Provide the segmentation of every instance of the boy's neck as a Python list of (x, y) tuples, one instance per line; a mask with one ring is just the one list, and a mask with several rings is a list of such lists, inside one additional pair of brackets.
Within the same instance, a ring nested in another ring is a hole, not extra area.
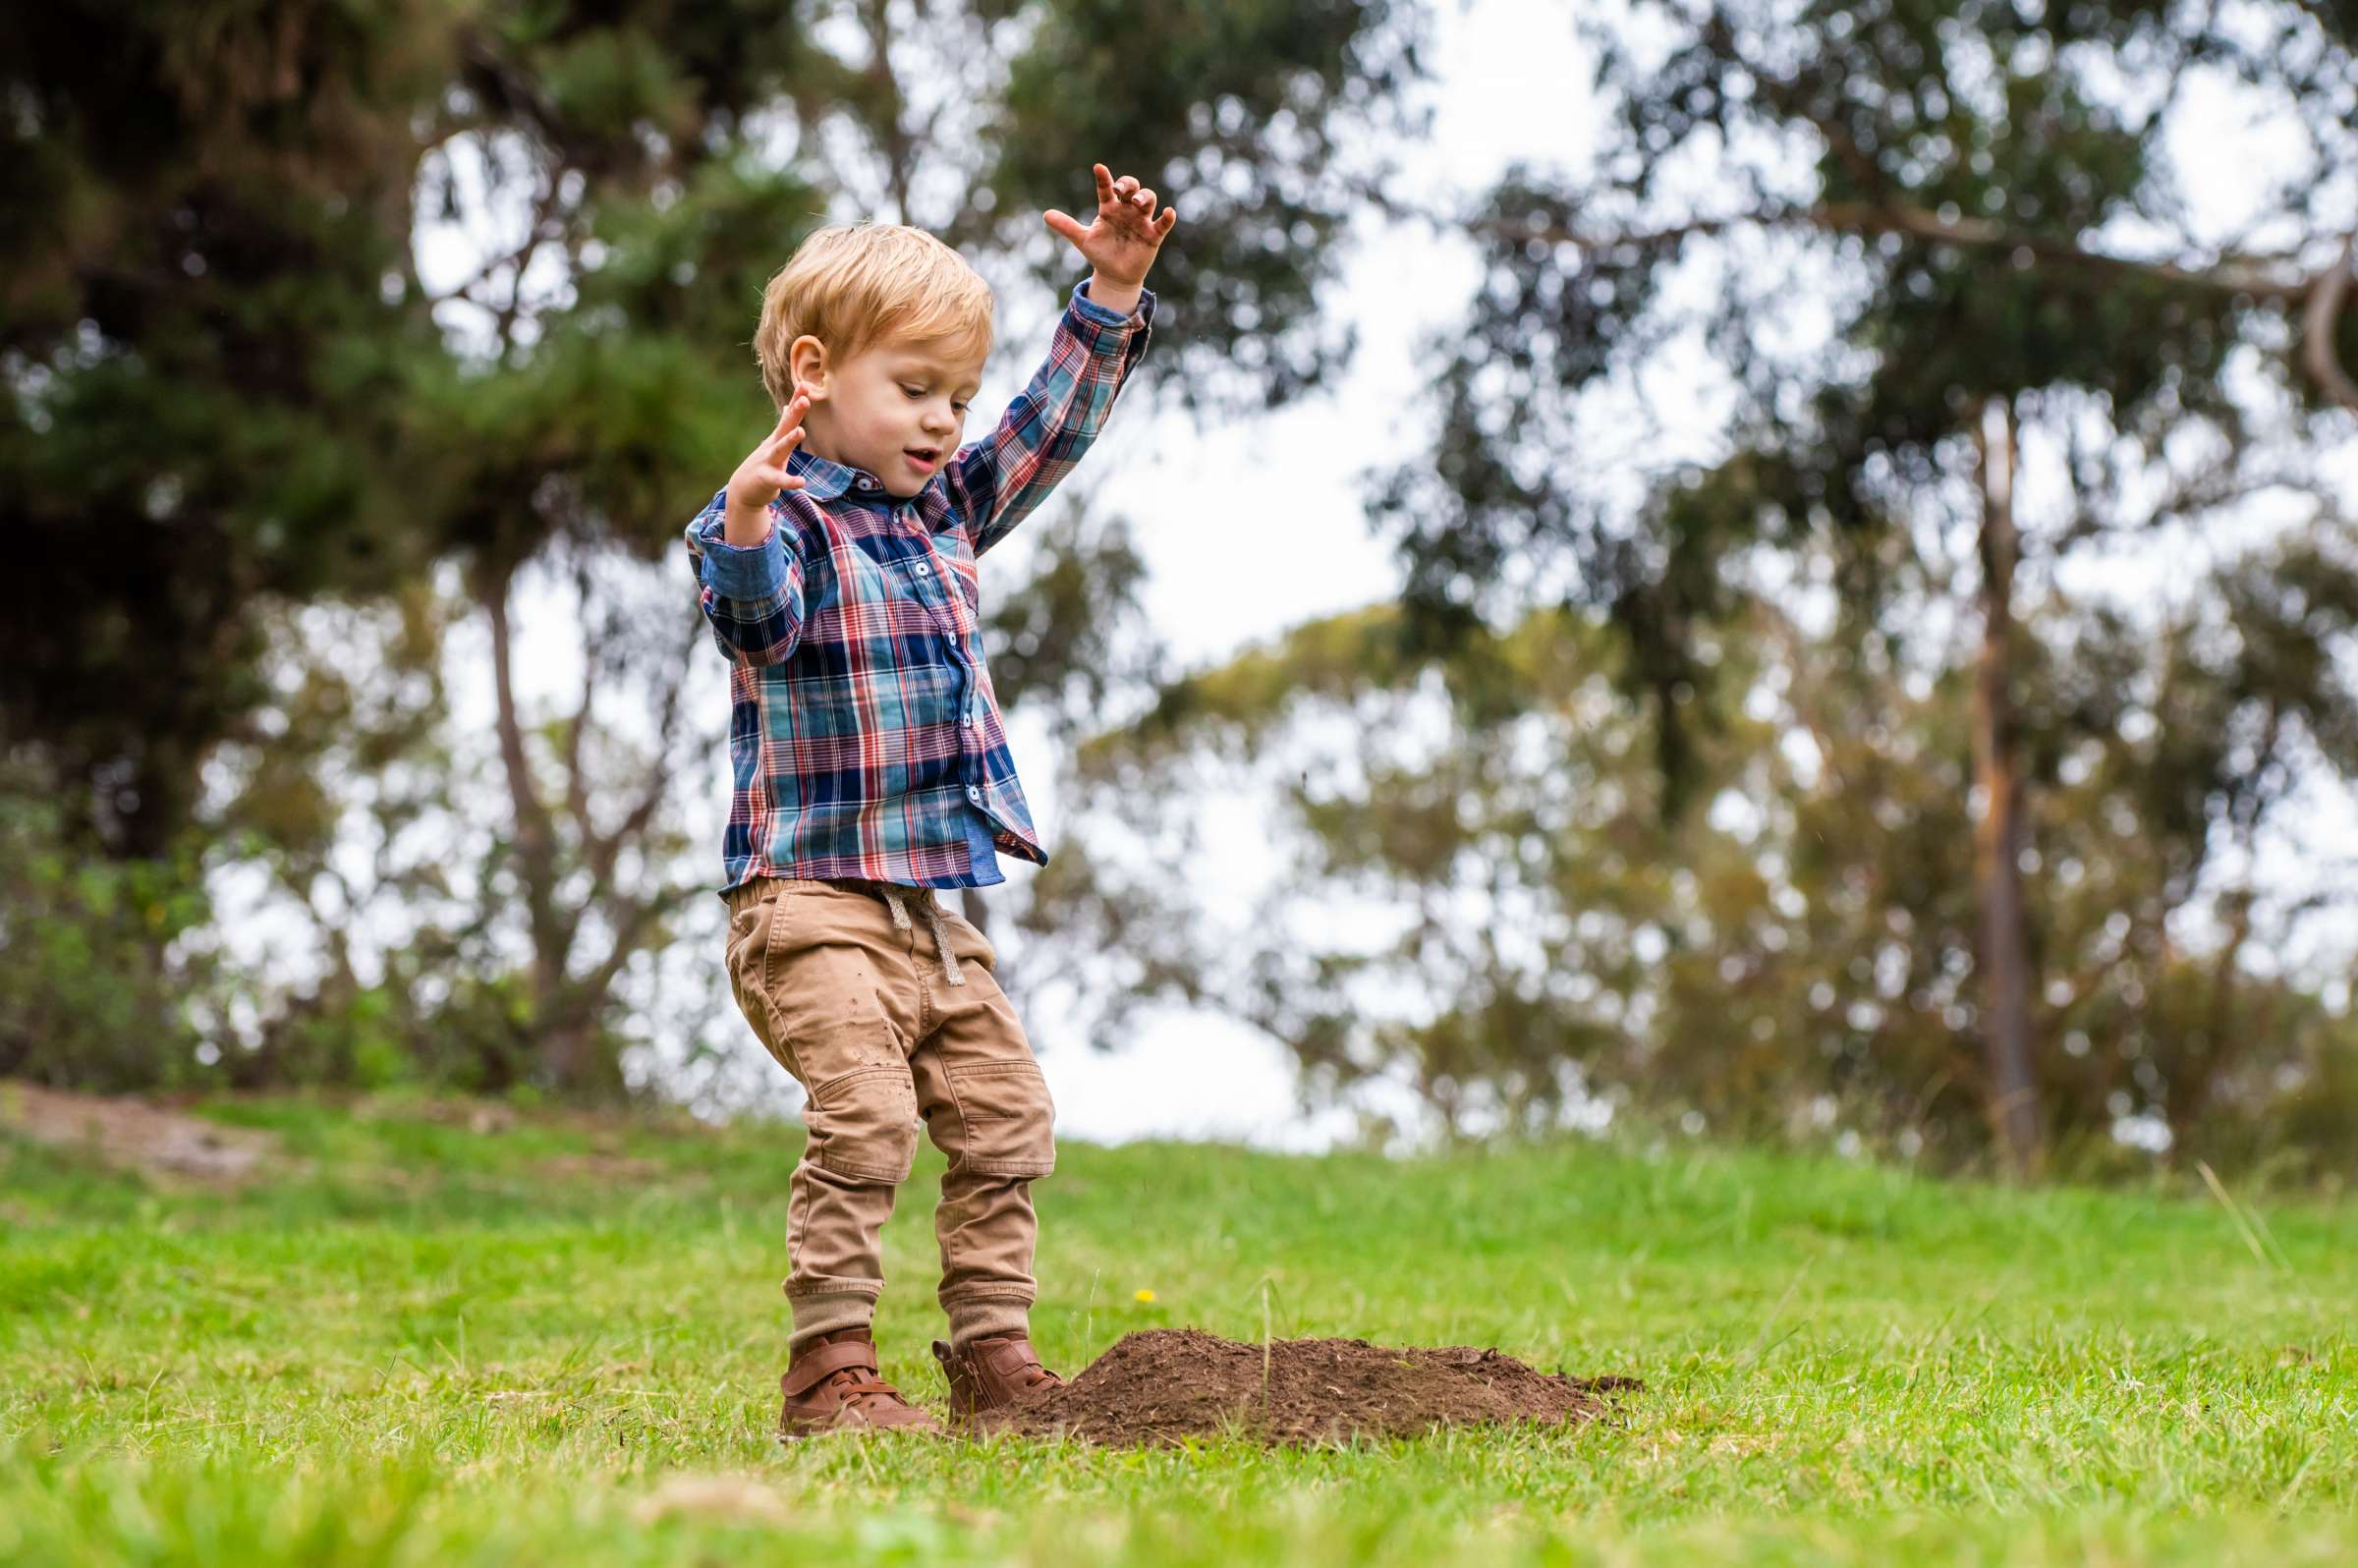
[(821, 428), (812, 417), (817, 411), (814, 410), (804, 416), (803, 426), (805, 433), (800, 449), (811, 455), (847, 468), (857, 466), (838, 454), (840, 450), (828, 432)]

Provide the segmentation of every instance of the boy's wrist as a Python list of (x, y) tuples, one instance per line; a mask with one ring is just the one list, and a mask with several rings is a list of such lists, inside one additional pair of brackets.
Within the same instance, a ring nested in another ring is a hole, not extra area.
[(1137, 308), (1143, 294), (1144, 278), (1126, 281), (1114, 279), (1099, 271), (1094, 269), (1089, 279), (1088, 296), (1091, 302), (1117, 314), (1127, 316)]
[(771, 520), (768, 507), (745, 508), (732, 497), (724, 505), (722, 542), (736, 548), (749, 548), (764, 543), (771, 527)]

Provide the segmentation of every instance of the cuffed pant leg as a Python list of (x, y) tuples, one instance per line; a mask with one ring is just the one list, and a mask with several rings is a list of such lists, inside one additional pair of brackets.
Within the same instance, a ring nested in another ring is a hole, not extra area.
[(797, 1351), (823, 1333), (871, 1323), (882, 1286), (881, 1231), (894, 1206), (896, 1186), (841, 1175), (815, 1160), (808, 1148), (791, 1180), (787, 1238), (790, 1273), (783, 1285), (792, 1316), (790, 1350)]

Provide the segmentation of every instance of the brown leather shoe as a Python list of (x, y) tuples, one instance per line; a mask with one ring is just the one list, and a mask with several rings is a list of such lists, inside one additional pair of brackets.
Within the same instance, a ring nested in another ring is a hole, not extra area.
[(933, 1341), (932, 1349), (948, 1379), (952, 1418), (962, 1421), (1064, 1383), (1065, 1379), (1042, 1364), (1026, 1335), (987, 1336), (970, 1341), (961, 1352), (940, 1340)]
[(778, 1429), (781, 1440), (827, 1434), (908, 1430), (941, 1433), (944, 1429), (930, 1413), (910, 1403), (892, 1384), (880, 1378), (875, 1349), (869, 1329), (847, 1328), (819, 1337), (793, 1358), (781, 1381), (783, 1398)]

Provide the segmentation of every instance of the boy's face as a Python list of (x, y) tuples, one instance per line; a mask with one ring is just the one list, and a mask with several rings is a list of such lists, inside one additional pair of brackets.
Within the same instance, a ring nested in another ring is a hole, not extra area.
[(814, 393), (806, 420), (806, 445), (814, 454), (873, 473), (896, 499), (914, 497), (956, 452), (969, 405), (979, 389), (985, 352), (959, 345), (884, 340), (839, 362), (819, 351), (806, 359), (805, 346), (817, 350), (817, 339), (806, 336), (796, 342), (793, 363), (799, 381)]

